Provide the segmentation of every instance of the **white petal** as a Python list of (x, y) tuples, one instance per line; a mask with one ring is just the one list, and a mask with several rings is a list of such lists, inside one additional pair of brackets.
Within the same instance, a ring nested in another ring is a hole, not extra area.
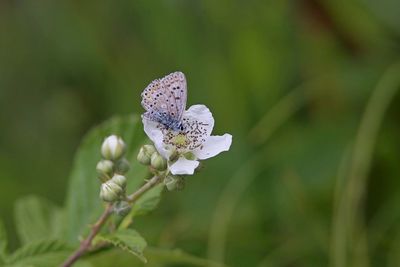
[(112, 136), (107, 137), (104, 141), (101, 148), (101, 152), (104, 158), (109, 159), (116, 159), (120, 158), (123, 154), (125, 150), (125, 144), (123, 140), (119, 137), (115, 135), (110, 135)]
[(170, 170), (172, 174), (177, 175), (191, 175), (193, 174), (195, 169), (198, 167), (199, 163), (198, 161), (192, 160), (187, 160), (186, 158), (182, 157), (180, 157), (176, 162), (169, 167)]
[(197, 121), (208, 125), (207, 128), (210, 134), (214, 126), (214, 119), (211, 112), (210, 111), (205, 105), (197, 104), (199, 105), (192, 105), (189, 109), (184, 112), (183, 117), (190, 118), (188, 119), (193, 118)]
[(112, 135), (108, 137), (105, 140), (104, 144), (109, 146), (109, 147), (111, 151), (111, 152), (115, 152), (118, 144), (118, 137), (116, 135)]
[(154, 144), (157, 150), (160, 154), (162, 156), (167, 159), (168, 159), (172, 152), (171, 152), (170, 148), (166, 146), (163, 142), (163, 135), (162, 131), (156, 126), (160, 123), (158, 123), (147, 119), (142, 116), (142, 121), (144, 126), (144, 130), (147, 135), (151, 141), (153, 141)]
[(189, 141), (190, 146), (186, 148), (189, 150), (193, 150), (200, 146), (208, 139), (211, 134), (212, 130), (214, 126), (214, 119), (209, 109), (204, 105), (194, 105), (184, 112), (183, 117), (183, 123), (185, 128), (186, 134), (185, 134)]
[(197, 149), (192, 153), (199, 159), (206, 159), (212, 157), (213, 157), (224, 151), (228, 151), (231, 145), (232, 141), (232, 135), (228, 134), (224, 134), (223, 136), (210, 136), (203, 145), (201, 149)]

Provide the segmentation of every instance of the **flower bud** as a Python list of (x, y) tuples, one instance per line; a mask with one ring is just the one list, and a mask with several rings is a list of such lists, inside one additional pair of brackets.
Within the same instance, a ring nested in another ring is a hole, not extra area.
[(124, 201), (120, 201), (120, 202), (115, 203), (114, 207), (114, 211), (117, 215), (122, 216), (122, 217), (128, 215), (131, 210), (131, 206), (128, 202)]
[(115, 163), (115, 171), (120, 174), (124, 174), (128, 172), (130, 168), (130, 163), (124, 158), (123, 158), (119, 160)]
[(185, 180), (183, 176), (177, 176), (169, 175), (164, 179), (164, 183), (169, 191), (178, 191), (183, 189), (185, 185)]
[(161, 155), (157, 153), (153, 153), (153, 155), (151, 157), (151, 166), (155, 169), (159, 171), (161, 171), (166, 170), (167, 166), (167, 162)]
[(120, 197), (124, 190), (117, 184), (111, 180), (109, 180), (101, 185), (100, 196), (100, 197), (103, 201), (110, 202), (114, 202), (118, 200), (119, 200)]
[(110, 177), (111, 176), (113, 172), (114, 164), (112, 161), (108, 160), (102, 160), (100, 161), (99, 161), (96, 167), (97, 172), (102, 176)]
[(142, 146), (138, 154), (137, 159), (141, 164), (146, 165), (150, 165), (151, 161), (151, 157), (156, 151), (155, 147), (152, 145), (146, 145)]
[(111, 181), (118, 185), (119, 186), (123, 189), (125, 189), (127, 182), (127, 180), (125, 176), (117, 174), (116, 174), (112, 177)]
[(117, 160), (123, 156), (125, 152), (126, 148), (126, 146), (123, 140), (119, 137), (115, 135), (110, 135), (112, 136), (107, 137), (104, 141), (101, 148), (101, 153), (104, 158), (110, 160)]

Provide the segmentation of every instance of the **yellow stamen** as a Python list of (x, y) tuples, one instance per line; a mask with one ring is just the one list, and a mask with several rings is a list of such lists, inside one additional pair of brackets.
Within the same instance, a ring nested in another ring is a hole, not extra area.
[(179, 135), (174, 136), (171, 141), (174, 144), (178, 146), (182, 146), (186, 144), (187, 140), (186, 136), (182, 134), (177, 134)]

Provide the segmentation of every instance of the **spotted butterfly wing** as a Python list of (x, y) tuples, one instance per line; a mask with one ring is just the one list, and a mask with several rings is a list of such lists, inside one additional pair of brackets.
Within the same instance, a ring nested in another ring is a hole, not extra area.
[(148, 119), (158, 122), (169, 128), (176, 130), (182, 127), (182, 121), (181, 123), (183, 113), (186, 107), (187, 93), (187, 89), (186, 78), (182, 72), (174, 72), (160, 79), (157, 79), (150, 83), (141, 94), (142, 98), (142, 105), (146, 111), (143, 116)]

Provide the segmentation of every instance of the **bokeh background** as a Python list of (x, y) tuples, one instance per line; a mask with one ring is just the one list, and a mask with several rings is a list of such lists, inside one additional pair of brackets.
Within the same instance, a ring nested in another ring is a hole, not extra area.
[(18, 247), (13, 220), (13, 204), (21, 195), (36, 194), (63, 205), (74, 153), (83, 135), (92, 127), (115, 114), (141, 113), (140, 93), (150, 81), (176, 70), (184, 71), (188, 80), (188, 104), (204, 103), (211, 109), (216, 121), (215, 134), (231, 133), (234, 137), (231, 151), (209, 160), (201, 173), (189, 178), (184, 191), (165, 194), (159, 208), (150, 215), (137, 221), (137, 227), (153, 246), (178, 247), (198, 256), (224, 262), (230, 266), (400, 266), (400, 94), (395, 95), (400, 81), (400, 2), (395, 0), (300, 0), (296, 1), (226, 0), (185, 1), (181, 0), (96, 1), (2, 0), (0, 6), (0, 213), (11, 235), (11, 248)]

